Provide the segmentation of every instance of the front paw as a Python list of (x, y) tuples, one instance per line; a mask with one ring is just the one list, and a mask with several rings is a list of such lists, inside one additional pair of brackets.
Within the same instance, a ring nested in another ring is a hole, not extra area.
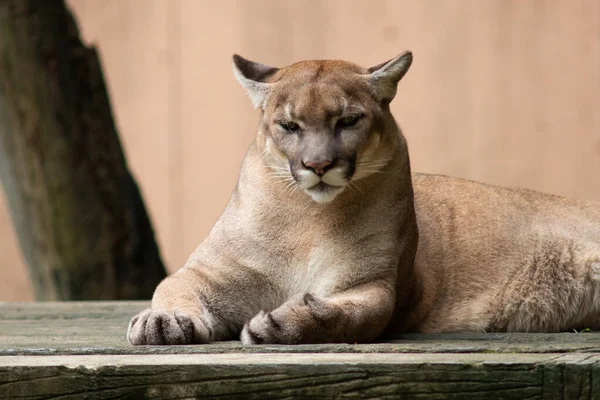
[(178, 309), (173, 310), (157, 309), (147, 309), (135, 316), (131, 321), (128, 328), (127, 336), (128, 342), (132, 345), (181, 345), (195, 343), (210, 343), (211, 332), (199, 318), (191, 313), (184, 312)]
[(285, 344), (316, 343), (325, 340), (319, 334), (323, 328), (326, 311), (328, 307), (325, 301), (316, 298), (309, 294), (304, 294), (290, 300), (271, 312), (261, 311), (244, 326), (240, 337), (243, 344)]

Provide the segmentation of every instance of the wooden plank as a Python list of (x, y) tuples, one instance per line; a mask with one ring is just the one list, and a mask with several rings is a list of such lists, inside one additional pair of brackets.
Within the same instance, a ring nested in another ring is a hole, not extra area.
[(110, 399), (115, 398), (174, 399), (199, 397), (232, 399), (309, 397), (320, 398), (344, 397), (355, 398), (460, 399), (476, 398), (497, 399), (563, 399), (596, 398), (600, 395), (600, 333), (401, 335), (378, 343), (357, 345), (339, 344), (288, 346), (244, 346), (236, 341), (194, 346), (128, 346), (124, 332), (131, 316), (148, 306), (148, 302), (75, 302), (71, 303), (0, 303), (0, 399)]
[(0, 356), (13, 355), (66, 355), (89, 354), (167, 354), (248, 353), (308, 353), (321, 352), (344, 353), (552, 353), (585, 352), (591, 354), (600, 353), (600, 333), (522, 334), (464, 334), (396, 335), (371, 344), (336, 344), (289, 346), (242, 346), (239, 341), (221, 342), (209, 345), (179, 346), (147, 346), (137, 347), (129, 346), (125, 336), (128, 323), (132, 316), (150, 305), (146, 302), (75, 302), (71, 303), (0, 303)]
[[(0, 357), (0, 399), (43, 398), (58, 396), (62, 399), (89, 398), (145, 398), (178, 399), (196, 396), (238, 398), (288, 398), (294, 396), (326, 398), (336, 397), (365, 398), (389, 396), (416, 399), (454, 399), (477, 398), (499, 399), (550, 398), (593, 398), (600, 394), (592, 383), (594, 378), (600, 378), (600, 362), (599, 357), (548, 355), (464, 354), (430, 355), (364, 354), (297, 354), (247, 355), (216, 354), (204, 356), (189, 355), (135, 356), (63, 356), (41, 357)], [(546, 370), (554, 374), (552, 381), (545, 378)]]
[(583, 334), (578, 337), (573, 335), (548, 337), (537, 335), (528, 336), (510, 335), (487, 335), (480, 337), (471, 335), (401, 336), (389, 338), (384, 342), (368, 344), (334, 344), (289, 346), (277, 345), (243, 346), (239, 341), (219, 342), (208, 345), (132, 347), (127, 344), (125, 336), (127, 321), (112, 324), (108, 321), (82, 319), (75, 321), (62, 321), (61, 324), (68, 324), (68, 328), (48, 326), (48, 321), (3, 322), (0, 326), (4, 332), (0, 335), (0, 356), (28, 355), (146, 354), (172, 354), (253, 353), (379, 353), (453, 353), (457, 354), (466, 353), (494, 354), (537, 353), (543, 354), (556, 353), (583, 352), (590, 354), (600, 353), (600, 334)]

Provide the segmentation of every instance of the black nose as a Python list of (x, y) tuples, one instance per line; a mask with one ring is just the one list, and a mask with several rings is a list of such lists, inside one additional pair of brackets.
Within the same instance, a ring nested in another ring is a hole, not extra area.
[(324, 175), (327, 171), (333, 167), (333, 163), (328, 160), (324, 160), (326, 161), (316, 162), (309, 161), (307, 162), (302, 162), (303, 166), (308, 169), (312, 169), (314, 173), (320, 176)]

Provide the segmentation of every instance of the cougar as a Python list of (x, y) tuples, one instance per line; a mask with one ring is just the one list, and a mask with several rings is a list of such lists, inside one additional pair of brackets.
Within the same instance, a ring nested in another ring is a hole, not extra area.
[(131, 319), (127, 336), (132, 345), (162, 345), (202, 343), (240, 338), (244, 344), (286, 344), (372, 341), (384, 334), (408, 332), (456, 332), (460, 331), (553, 332), (581, 327), (600, 328), (600, 203), (567, 199), (527, 190), (505, 188), (439, 175), (411, 174), (407, 144), (389, 109), (399, 82), (413, 62), (409, 51), (369, 69), (344, 61), (305, 61), (277, 69), (233, 55), (234, 74), (261, 113), (256, 139), (245, 156), (238, 181), (226, 209), (183, 268), (159, 283), (149, 308)]

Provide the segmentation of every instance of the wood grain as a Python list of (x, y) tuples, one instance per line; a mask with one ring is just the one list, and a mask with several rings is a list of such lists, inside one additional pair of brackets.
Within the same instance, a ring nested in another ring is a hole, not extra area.
[(129, 346), (124, 337), (130, 317), (150, 305), (146, 302), (84, 302), (50, 303), (0, 303), (0, 399), (112, 399), (116, 398), (139, 399), (223, 398), (234, 399), (275, 398), (382, 398), (433, 399), (592, 399), (600, 396), (600, 333), (403, 335), (370, 344), (338, 344), (287, 346), (244, 346), (237, 341), (191, 346)]
[(592, 398), (600, 394), (593, 380), (600, 378), (600, 360), (596, 357), (570, 357), (553, 354), (545, 355), (418, 355), (311, 354), (237, 355), (216, 354), (203, 356), (184, 355), (136, 356), (84, 356), (0, 357), (0, 398), (21, 399), (59, 397), (63, 399), (87, 398), (94, 399), (118, 398), (169, 399), (198, 397), (207, 398), (288, 398), (292, 397), (329, 398), (347, 397), (354, 398), (462, 399), (473, 398), (503, 399)]

